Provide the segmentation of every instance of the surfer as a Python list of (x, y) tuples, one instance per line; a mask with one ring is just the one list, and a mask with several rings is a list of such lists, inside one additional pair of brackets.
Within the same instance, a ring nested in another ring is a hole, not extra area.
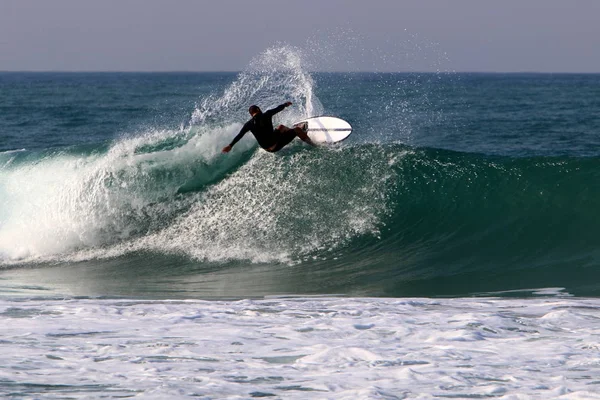
[(290, 128), (280, 124), (276, 129), (273, 128), (272, 117), (293, 103), (287, 102), (275, 108), (267, 110), (263, 113), (259, 107), (255, 105), (249, 106), (249, 112), (252, 117), (242, 128), (237, 135), (229, 145), (223, 148), (222, 153), (228, 153), (237, 142), (249, 131), (253, 133), (259, 145), (268, 152), (276, 152), (280, 150), (292, 141), (295, 137), (299, 137), (303, 141), (311, 145), (315, 145), (308, 136), (306, 131), (300, 127)]

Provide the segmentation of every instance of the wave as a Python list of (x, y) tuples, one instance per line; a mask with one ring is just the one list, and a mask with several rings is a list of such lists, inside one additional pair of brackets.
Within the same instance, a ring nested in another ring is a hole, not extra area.
[[(514, 280), (539, 286), (558, 286), (569, 279), (594, 280), (600, 257), (600, 214), (597, 203), (600, 194), (599, 157), (505, 157), (413, 147), (392, 141), (388, 136), (359, 127), (341, 146), (307, 149), (299, 142), (274, 155), (257, 149), (253, 140), (246, 136), (228, 156), (221, 155), (220, 149), (232, 139), (246, 117), (247, 104), (256, 103), (269, 107), (290, 99), (297, 106), (279, 116), (282, 124), (323, 111), (310, 74), (303, 70), (302, 59), (293, 48), (276, 48), (262, 54), (222, 92), (201, 99), (186, 126), (175, 130), (157, 130), (95, 146), (0, 153), (0, 266), (8, 266), (104, 259), (148, 252), (167, 256), (174, 255), (217, 265), (260, 263), (299, 266), (356, 288), (376, 287), (379, 293), (399, 295), (422, 294), (418, 287), (436, 287), (435, 293), (442, 293), (449, 284), (456, 290), (474, 280), (489, 288), (515, 287)], [(509, 284), (488, 285), (492, 280)]]
[(106, 153), (80, 157), (62, 154), (3, 170), (1, 252), (15, 258), (34, 255), (41, 256), (93, 248), (101, 255), (110, 245), (130, 250), (149, 250), (184, 253), (199, 259), (215, 260), (236, 259), (295, 262), (327, 256), (343, 247), (352, 252), (356, 242), (374, 240), (374, 247), (389, 250), (396, 256), (422, 259), (422, 263), (431, 264), (438, 258), (447, 265), (458, 264), (507, 263), (593, 257), (597, 252), (600, 214), (596, 206), (600, 194), (598, 158), (507, 158), (410, 147), (399, 144), (350, 144), (334, 148), (303, 149), (300, 143), (277, 155), (255, 150), (249, 140), (235, 154), (226, 157), (219, 154), (223, 136), (229, 137), (233, 129), (196, 136), (177, 149), (136, 152), (140, 147), (173, 135), (167, 131), (120, 142)]
[(563, 285), (576, 280), (579, 284), (597, 281), (596, 271), (600, 261), (600, 213), (597, 204), (600, 194), (600, 158), (546, 157), (510, 158), (427, 149), (421, 149), (404, 159), (400, 171), (393, 216), (389, 222), (391, 226), (378, 246), (389, 251), (397, 267), (396, 273), (403, 276), (404, 290), (416, 291), (424, 281), (429, 288), (435, 281), (439, 293), (452, 289), (479, 286), (497, 290), (504, 287), (539, 287)]

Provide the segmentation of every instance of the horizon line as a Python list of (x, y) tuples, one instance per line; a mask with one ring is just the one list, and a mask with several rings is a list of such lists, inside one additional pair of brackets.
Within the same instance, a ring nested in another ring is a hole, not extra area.
[[(594, 72), (589, 71), (585, 72), (579, 71), (488, 71), (466, 70), (438, 71), (378, 71), (374, 70), (346, 71), (337, 70), (331, 71), (322, 71), (317, 70), (306, 72), (311, 73), (321, 73), (354, 74), (366, 73), (379, 74), (591, 74), (600, 74), (600, 71)], [(153, 74), (164, 74), (187, 73), (193, 74), (210, 73), (237, 74), (244, 72), (243, 70), (90, 70), (55, 70), (49, 69), (47, 70), (0, 70), (0, 73), (71, 73), (75, 74), (80, 73), (103, 73), (140, 74), (144, 73)]]

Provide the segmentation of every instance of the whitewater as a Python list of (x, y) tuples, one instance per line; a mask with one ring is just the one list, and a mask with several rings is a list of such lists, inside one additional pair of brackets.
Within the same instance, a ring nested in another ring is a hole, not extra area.
[(597, 300), (558, 298), (524, 300), (488, 298), (467, 299), (277, 298), (261, 300), (219, 301), (160, 301), (79, 299), (12, 301), (1, 301), (3, 362), (0, 371), (0, 393), (4, 396), (58, 398), (134, 397), (155, 398), (249, 398), (264, 397), (287, 398), (399, 399), (404, 398), (562, 398), (566, 399), (597, 398), (599, 356), (598, 332), (599, 304)]

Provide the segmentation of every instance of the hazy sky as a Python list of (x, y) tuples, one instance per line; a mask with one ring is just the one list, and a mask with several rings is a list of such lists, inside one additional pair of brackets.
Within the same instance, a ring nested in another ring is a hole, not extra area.
[(362, 70), (429, 71), (437, 69), (463, 71), (501, 71), (600, 72), (600, 0), (416, 0), (412, 1), (390, 0), (210, 0), (0, 0), (0, 70), (137, 71), (238, 71), (246, 68), (251, 59), (278, 42), (296, 46), (308, 52), (314, 69), (337, 70)]

